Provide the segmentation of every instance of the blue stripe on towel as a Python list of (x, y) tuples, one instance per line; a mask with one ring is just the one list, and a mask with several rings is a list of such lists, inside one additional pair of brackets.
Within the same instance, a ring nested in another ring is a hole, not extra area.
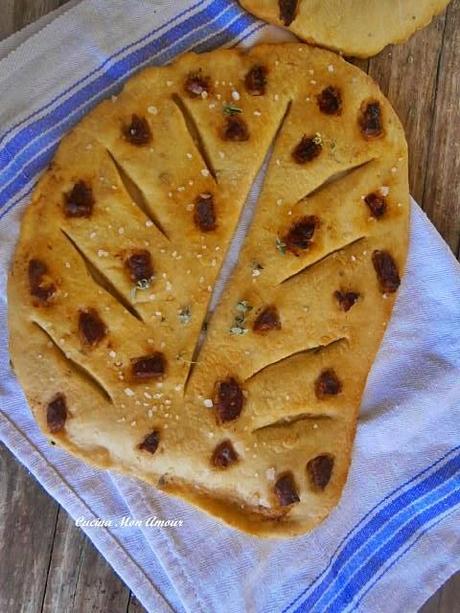
[(126, 51), (143, 42), (155, 34), (174, 24), (181, 18), (206, 2), (206, 0), (201, 0), (182, 12), (177, 14), (170, 22), (163, 24), (136, 41), (122, 48), (104, 60), (104, 62), (69, 87), (43, 106), (36, 110), (25, 118), (21, 120), (6, 131), (0, 138), (0, 145), (16, 129), (40, 113), (47, 109), (78, 86), (98, 72), (111, 62), (114, 58), (119, 56)]
[(383, 500), (356, 525), (345, 538), (322, 573), (284, 610), (309, 611), (343, 611), (386, 564), (412, 539), (418, 535), (421, 530), (460, 503), (460, 454), (457, 447), (435, 463), (395, 490)]
[[(227, 43), (239, 36), (256, 21), (234, 3), (230, 4), (224, 0), (215, 0), (205, 8), (190, 17), (115, 63), (93, 81), (83, 86), (44, 118), (39, 119), (17, 133), (8, 144), (7, 154), (11, 157), (13, 151), (19, 152), (16, 158), (10, 161), (2, 182), (4, 186), (0, 193), (0, 208), (4, 207), (23, 188), (24, 184), (44, 168), (53, 154), (59, 140), (87, 111), (94, 103), (130, 74), (147, 63), (164, 64), (180, 53), (192, 49), (202, 50)], [(0, 156), (6, 154), (6, 147)]]

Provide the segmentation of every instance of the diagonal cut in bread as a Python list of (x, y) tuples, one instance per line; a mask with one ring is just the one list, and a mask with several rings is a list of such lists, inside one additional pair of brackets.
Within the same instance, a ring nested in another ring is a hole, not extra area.
[[(24, 216), (9, 280), (10, 356), (38, 424), (51, 440), (92, 465), (131, 474), (185, 499), (243, 531), (264, 536), (289, 536), (305, 532), (323, 520), (337, 503), (347, 477), (360, 402), (367, 377), (391, 313), (406, 259), (409, 214), (406, 141), (396, 115), (371, 78), (334, 54), (300, 44), (261, 45), (248, 51), (220, 50), (201, 55), (187, 54), (170, 66), (145, 70), (127, 82), (120, 95), (100, 104), (64, 138), (49, 169), (42, 176)], [(251, 186), (266, 157), (268, 168), (253, 219), (235, 267), (214, 313), (207, 313), (213, 289)]]
[(388, 44), (405, 42), (412, 34), (428, 25), (434, 17), (446, 7), (450, 0), (239, 0), (243, 7), (261, 19), (287, 28), (303, 40), (351, 56), (365, 58), (373, 56), (382, 50)]

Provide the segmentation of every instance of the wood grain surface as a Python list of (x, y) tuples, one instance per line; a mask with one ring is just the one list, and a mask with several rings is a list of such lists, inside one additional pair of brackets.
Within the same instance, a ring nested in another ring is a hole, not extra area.
[[(127, 613), (142, 613), (142, 607), (71, 519), (4, 447), (0, 446), (0, 605), (0, 613)], [(457, 257), (460, 258), (460, 0), (453, 0), (446, 11), (404, 45), (388, 48), (370, 60), (354, 62), (375, 79), (393, 104), (405, 127), (410, 148), (410, 175), (411, 191)], [(63, 4), (67, 0), (0, 0), (0, 40)], [(460, 572), (453, 577), (425, 604), (420, 613), (460, 613)]]

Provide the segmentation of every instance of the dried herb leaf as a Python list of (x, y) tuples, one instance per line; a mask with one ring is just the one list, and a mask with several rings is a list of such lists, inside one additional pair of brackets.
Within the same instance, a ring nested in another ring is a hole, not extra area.
[(277, 236), (276, 243), (276, 247), (279, 252), (283, 255), (287, 254), (286, 253), (286, 244), (278, 237)]
[(225, 115), (231, 116), (242, 113), (242, 109), (238, 107), (231, 104), (225, 104), (223, 108), (223, 111)]
[(180, 309), (178, 316), (181, 324), (183, 325), (187, 325), (191, 320), (191, 310), (189, 306), (187, 306)]

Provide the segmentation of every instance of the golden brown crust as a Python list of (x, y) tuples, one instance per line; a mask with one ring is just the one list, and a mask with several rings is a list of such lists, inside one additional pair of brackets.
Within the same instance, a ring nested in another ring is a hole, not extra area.
[[(41, 179), (23, 219), (9, 281), (10, 346), (14, 366), (39, 426), (52, 440), (91, 464), (134, 475), (198, 506), (241, 530), (264, 536), (289, 536), (305, 532), (324, 519), (337, 503), (346, 480), (360, 401), (368, 373), (390, 315), (406, 256), (408, 224), (407, 152), (403, 132), (396, 115), (370, 78), (332, 53), (296, 44), (255, 47), (248, 53), (225, 49), (198, 56), (187, 54), (170, 67), (146, 69), (128, 82), (120, 95), (97, 106), (62, 142), (50, 168)], [(195, 351), (211, 292), (248, 191), (273, 141), (273, 151), (255, 215), (236, 268), (212, 317), (200, 352)], [(326, 89), (340, 95), (340, 105), (319, 104)], [(240, 125), (227, 122), (236, 116)]]
[(261, 19), (287, 28), (302, 39), (310, 43), (342, 53), (347, 56), (366, 58), (376, 54), (389, 44), (403, 43), (414, 33), (428, 25), (434, 17), (446, 7), (450, 0), (361, 0), (240, 0), (241, 5)]

